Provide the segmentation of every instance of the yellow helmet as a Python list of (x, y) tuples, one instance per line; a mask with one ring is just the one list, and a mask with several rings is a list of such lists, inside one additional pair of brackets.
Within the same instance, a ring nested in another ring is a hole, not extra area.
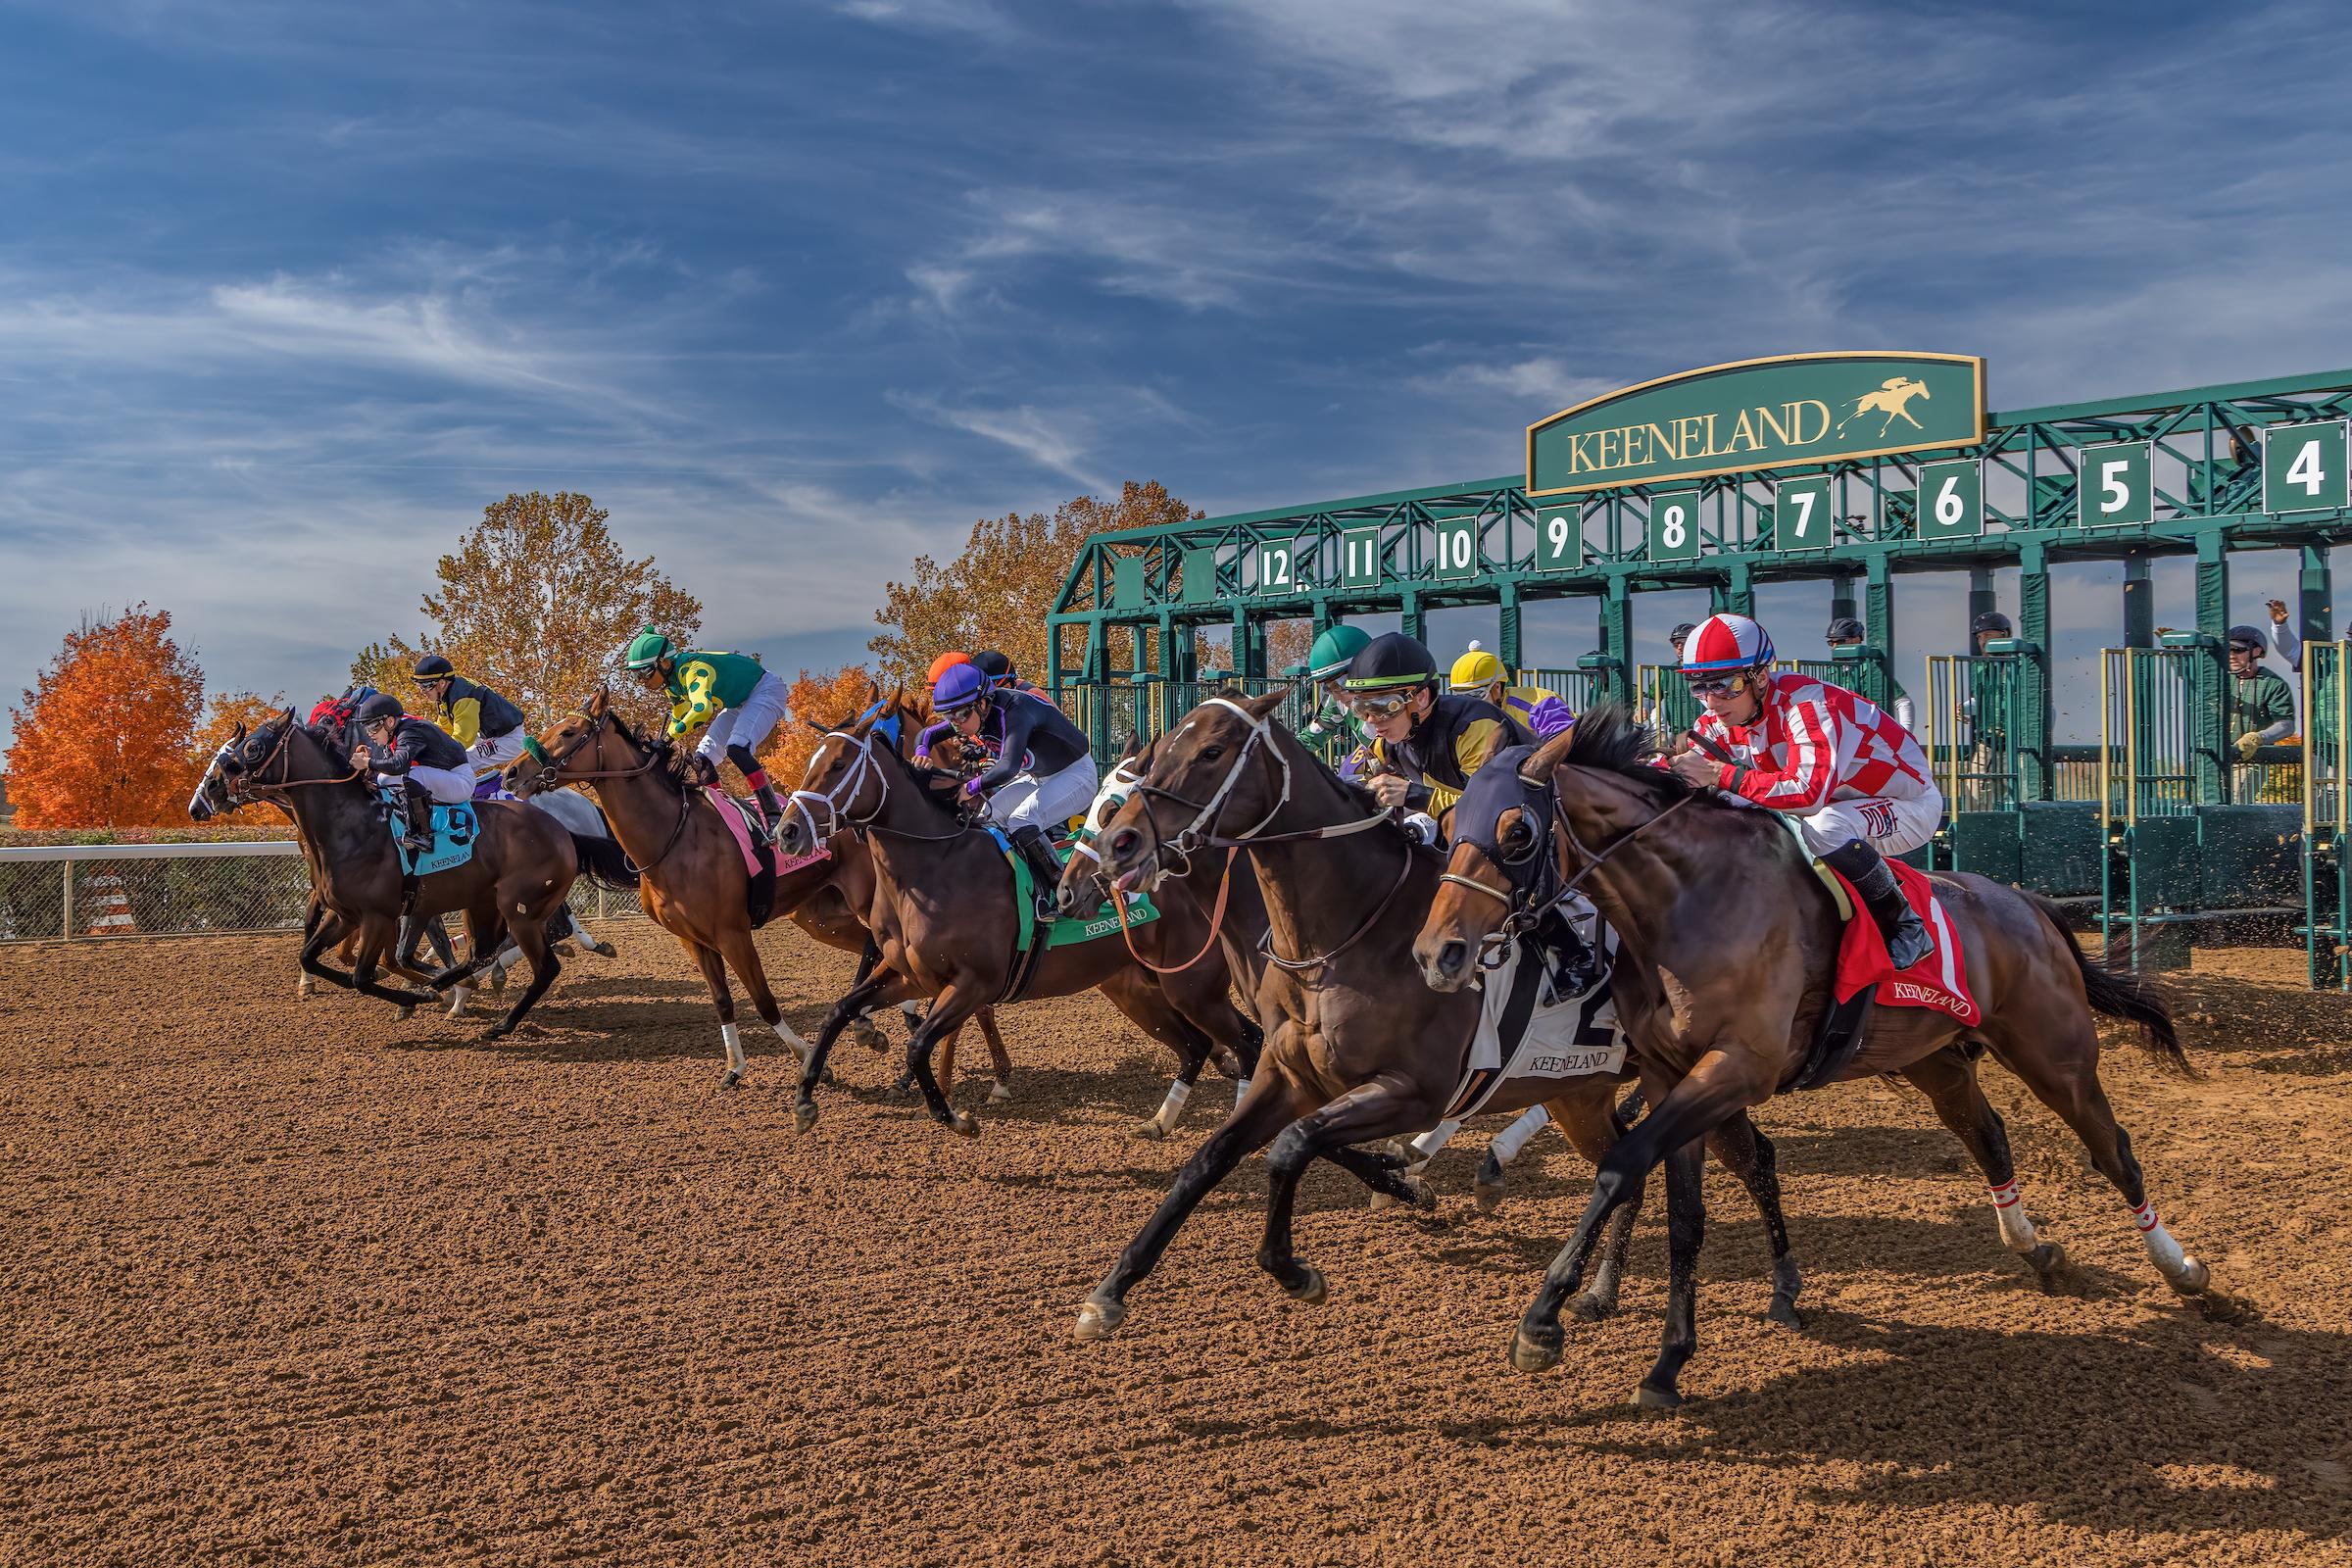
[(1474, 693), (1483, 691), (1494, 682), (1503, 678), (1504, 672), (1497, 657), (1474, 645), (1450, 666), (1449, 689), (1456, 693)]

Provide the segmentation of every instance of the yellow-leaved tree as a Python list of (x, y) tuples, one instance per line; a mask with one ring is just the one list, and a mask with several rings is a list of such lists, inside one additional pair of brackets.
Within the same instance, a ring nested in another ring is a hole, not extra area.
[(1052, 514), (1011, 514), (976, 522), (961, 554), (944, 564), (926, 555), (915, 559), (911, 580), (887, 584), (885, 605), (874, 617), (886, 630), (869, 642), (885, 688), (904, 682), (911, 692), (922, 692), (930, 662), (943, 651), (1004, 651), (1022, 674), (1044, 686), (1049, 672), (1047, 619), (1061, 584), (1086, 538), (1101, 531), (1178, 523), (1204, 515), (1169, 495), (1160, 483), (1128, 481), (1114, 502), (1080, 495)]
[[(418, 715), (431, 710), (411, 673), (419, 656), (430, 651), (450, 660), (458, 673), (499, 691), (522, 709), (527, 726), (536, 732), (611, 677), (615, 657), (642, 625), (655, 624), (684, 646), (700, 628), (701, 602), (673, 585), (657, 567), (653, 556), (631, 560), (607, 527), (608, 513), (584, 494), (509, 494), (485, 510), (483, 517), (435, 567), (440, 586), (420, 604), (436, 630), (418, 646), (397, 636), (365, 648), (352, 665), (352, 679), (397, 694)], [(667, 708), (624, 681), (613, 686), (630, 717), (645, 720)]]
[(172, 615), (141, 603), (114, 616), (85, 616), (12, 713), (13, 735), (5, 765), (19, 829), (184, 825), (192, 741), (204, 699), (203, 670), (170, 634)]
[(834, 671), (814, 672), (804, 667), (789, 687), (790, 717), (778, 725), (760, 757), (780, 796), (801, 786), (820, 736), (809, 724), (834, 725), (857, 717), (870, 702), (875, 684), (871, 671), (864, 664), (851, 664)]

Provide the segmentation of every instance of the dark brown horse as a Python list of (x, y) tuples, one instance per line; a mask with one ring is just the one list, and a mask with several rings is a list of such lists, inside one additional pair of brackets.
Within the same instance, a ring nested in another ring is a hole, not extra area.
[[(246, 733), (241, 725), (214, 762), (229, 804), (264, 798), (283, 805), (297, 822), (322, 912), (305, 941), (300, 959), (305, 972), (404, 1008), (434, 1001), (436, 993), (460, 987), (490, 959), (510, 932), (531, 965), (532, 980), (507, 1013), (484, 1033), (488, 1040), (509, 1034), (560, 972), (561, 964), (550, 950), (546, 928), (581, 868), (581, 849), (554, 818), (516, 803), (477, 801), (478, 841), (466, 864), (420, 877), (413, 904), (407, 900), (392, 835), (362, 770), (288, 710)], [(431, 976), (429, 992), (396, 991), (376, 983), (377, 971), (405, 921), (465, 911), (470, 939), (470, 957)], [(347, 974), (324, 963), (321, 955), (347, 933), (359, 939), (353, 969)]]
[[(1548, 862), (1587, 890), (1621, 939), (1617, 997), (1653, 1111), (1603, 1158), (1590, 1205), (1517, 1330), (1511, 1359), (1525, 1371), (1551, 1366), (1561, 1355), (1560, 1304), (1575, 1293), (1599, 1231), (1619, 1205), (1638, 1200), (1648, 1169), (1667, 1163), (1670, 1221), (1670, 1293), (1662, 1353), (1637, 1395), (1646, 1406), (1679, 1404), (1678, 1374), (1695, 1348), (1695, 1263), (1705, 1222), (1691, 1141), (1780, 1092), (1804, 1065), (1825, 1008), (1842, 929), (1831, 898), (1774, 812), (1720, 808), (1648, 762), (1651, 737), (1622, 707), (1605, 705), (1464, 796), (1448, 884), (1430, 911), (1412, 951), (1432, 988), (1464, 986), (1482, 944), (1516, 912), (1534, 879), (1526, 868)], [(1974, 1079), (1973, 1054), (1987, 1050), (2081, 1137), (2094, 1165), (2121, 1192), (2151, 1259), (2174, 1290), (2224, 1315), (2233, 1307), (2160, 1223), (2099, 1078), (2095, 1011), (2134, 1023), (2161, 1064), (2189, 1072), (2165, 1005), (2135, 981), (2088, 960), (2046, 900), (1978, 875), (1936, 876), (1936, 896), (1965, 957), (1966, 982), (1983, 1015), (1973, 1028), (1929, 1007), (1872, 1007), (1860, 1049), (1837, 1079), (1901, 1072), (1926, 1093), (1991, 1184), (2001, 1238), (2048, 1282), (2065, 1266), (2063, 1250), (2038, 1239), (2018, 1199), (2004, 1129)]]
[[(957, 781), (914, 767), (899, 751), (905, 725), (915, 717), (900, 698), (821, 739), (784, 819), (778, 842), (794, 856), (846, 826), (864, 835), (872, 852), (879, 885), (872, 927), (883, 954), (879, 968), (835, 1004), (804, 1068), (795, 1120), (804, 1133), (818, 1120), (813, 1091), (831, 1043), (850, 1017), (874, 1003), (915, 993), (933, 1001), (907, 1045), (907, 1063), (934, 1118), (956, 1132), (977, 1137), (977, 1119), (951, 1109), (930, 1067), (934, 1046), (980, 1007), (1004, 999), (1015, 974), (1014, 933), (1019, 919), (1013, 877), (994, 837), (967, 823), (935, 790)], [(1059, 997), (1099, 987), (1139, 1027), (1176, 1052), (1189, 1079), (1211, 1056), (1228, 1076), (1245, 1079), (1256, 1056), (1257, 1027), (1234, 1007), (1222, 956), (1158, 977), (1142, 968), (1119, 941), (1101, 939), (1043, 952), (1020, 994), (1028, 998)], [(1208, 938), (1205, 917), (1186, 900), (1171, 897), (1160, 917), (1136, 933), (1138, 950), (1160, 964), (1197, 951)]]
[[(1325, 1156), (1405, 1200), (1428, 1205), (1429, 1190), (1356, 1146), (1419, 1133), (1438, 1124), (1460, 1085), (1482, 1002), (1471, 993), (1440, 993), (1423, 984), (1411, 954), (1420, 914), (1437, 895), (1444, 862), (1271, 720), (1284, 693), (1246, 699), (1211, 698), (1156, 742), (1152, 767), (1099, 840), (1104, 870), (1123, 887), (1178, 870), (1186, 857), (1238, 844), (1249, 858), (1269, 915), (1269, 968), (1257, 994), (1267, 1039), (1250, 1091), (1179, 1171), (1169, 1195), (1080, 1309), (1078, 1339), (1102, 1339), (1126, 1319), (1126, 1293), (1152, 1270), (1192, 1209), (1250, 1152), (1269, 1145), (1270, 1191), (1258, 1263), (1295, 1298), (1323, 1300), (1325, 1278), (1295, 1253), (1291, 1221), (1298, 1184), (1311, 1159)], [(1553, 1102), (1573, 1142), (1597, 1162), (1617, 1137), (1609, 1112), (1614, 1078), (1583, 1075), (1508, 1079), (1487, 1103), (1496, 1113)], [(1746, 1183), (1766, 1219), (1775, 1256), (1774, 1317), (1794, 1322), (1798, 1278), (1788, 1251), (1771, 1146), (1741, 1117), (1713, 1142), (1719, 1157)], [(1613, 1271), (1578, 1308), (1596, 1317), (1613, 1303)]]

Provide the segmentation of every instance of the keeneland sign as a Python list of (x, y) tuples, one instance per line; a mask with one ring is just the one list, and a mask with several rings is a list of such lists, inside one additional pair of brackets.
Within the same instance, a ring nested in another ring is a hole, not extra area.
[(1904, 352), (1811, 353), (1710, 367), (1643, 383), (1573, 407), (1528, 427), (1528, 494), (1540, 496), (1968, 445), (1983, 441), (1985, 421), (1984, 365), (1981, 357)]

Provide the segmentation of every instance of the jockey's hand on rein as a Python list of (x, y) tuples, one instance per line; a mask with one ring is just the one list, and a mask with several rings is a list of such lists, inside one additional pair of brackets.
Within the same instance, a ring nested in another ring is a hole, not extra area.
[(1716, 787), (1723, 764), (1694, 747), (1674, 758), (1669, 765), (1672, 771), (1686, 782), (1697, 786)]

